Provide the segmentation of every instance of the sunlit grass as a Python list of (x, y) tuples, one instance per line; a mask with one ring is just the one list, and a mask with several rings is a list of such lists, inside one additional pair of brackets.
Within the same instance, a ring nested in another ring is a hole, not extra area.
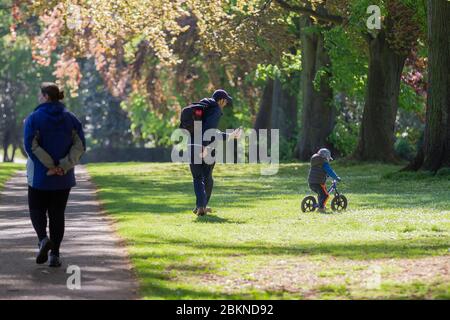
[[(308, 164), (283, 164), (276, 176), (260, 176), (258, 165), (216, 165), (214, 194), (211, 203), (215, 213), (199, 219), (191, 212), (195, 202), (190, 173), (185, 164), (153, 164), (122, 163), (89, 165), (89, 170), (100, 190), (100, 197), (107, 211), (115, 218), (120, 235), (127, 241), (132, 260), (140, 280), (142, 296), (149, 299), (272, 298), (304, 299), (317, 298), (420, 298), (450, 298), (449, 262), (450, 232), (450, 179), (445, 174), (437, 177), (406, 175), (399, 177), (392, 173), (398, 171), (399, 167), (383, 165), (354, 165), (336, 164), (335, 169), (343, 179), (340, 189), (349, 198), (349, 209), (341, 214), (301, 214), (299, 207), (302, 196), (310, 193), (306, 181)], [(366, 289), (366, 280), (373, 276), (370, 270), (375, 264), (381, 272), (381, 285), (375, 289)], [(429, 263), (432, 267), (427, 274), (420, 273)]]
[(5, 182), (17, 171), (24, 168), (24, 166), (22, 165), (10, 163), (4, 163), (0, 162), (0, 192), (3, 188)]

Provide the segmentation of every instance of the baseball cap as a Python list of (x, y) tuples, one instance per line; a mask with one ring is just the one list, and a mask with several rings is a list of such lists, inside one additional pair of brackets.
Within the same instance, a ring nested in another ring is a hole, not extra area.
[(212, 97), (215, 101), (219, 101), (221, 99), (226, 99), (229, 105), (232, 105), (233, 101), (232, 97), (224, 90), (222, 89), (218, 89), (213, 93)]
[(331, 154), (330, 150), (329, 150), (325, 148), (321, 148), (318, 152), (318, 153), (321, 157), (325, 158), (329, 161), (333, 160), (332, 156), (331, 158)]

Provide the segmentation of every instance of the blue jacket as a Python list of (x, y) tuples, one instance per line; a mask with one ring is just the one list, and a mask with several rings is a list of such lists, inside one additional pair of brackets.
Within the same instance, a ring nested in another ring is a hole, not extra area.
[(324, 162), (323, 167), (323, 168), (326, 172), (328, 176), (335, 180), (340, 180), (340, 177), (338, 176), (337, 175), (331, 167), (329, 163), (330, 162)]
[(27, 168), (28, 183), (31, 187), (42, 190), (59, 190), (70, 189), (76, 185), (74, 169), (69, 170), (66, 175), (60, 176), (47, 176), (48, 169), (39, 161), (32, 151), (32, 141), (37, 134), (39, 138), (39, 145), (51, 156), (55, 163), (55, 165), (59, 165), (59, 160), (63, 158), (68, 154), (73, 143), (72, 133), (74, 129), (82, 141), (85, 149), (86, 145), (83, 129), (80, 122), (75, 115), (66, 110), (65, 106), (60, 102), (49, 102), (41, 104), (29, 115), (25, 121), (24, 136), (24, 143), (25, 149), (28, 155)]
[[(205, 114), (203, 118), (202, 124), (202, 128), (203, 134), (210, 129), (216, 129), (220, 133), (221, 133), (223, 138), (227, 138), (227, 134), (225, 132), (221, 132), (217, 129), (221, 118), (223, 114), (222, 110), (214, 99), (210, 98), (204, 98), (198, 103), (207, 107), (205, 109)], [(212, 143), (209, 141), (203, 141), (204, 147)]]

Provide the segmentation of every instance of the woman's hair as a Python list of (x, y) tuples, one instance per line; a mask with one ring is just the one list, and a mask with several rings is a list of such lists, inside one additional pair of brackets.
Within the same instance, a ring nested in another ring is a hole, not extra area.
[(41, 93), (48, 96), (50, 101), (52, 102), (56, 102), (64, 99), (64, 92), (60, 90), (58, 86), (54, 83), (50, 82), (45, 82), (41, 84)]

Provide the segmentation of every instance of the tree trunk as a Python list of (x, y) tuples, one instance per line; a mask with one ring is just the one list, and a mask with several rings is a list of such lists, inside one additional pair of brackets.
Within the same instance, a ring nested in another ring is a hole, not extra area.
[(14, 162), (17, 149), (17, 146), (14, 142), (12, 146), (12, 151), (10, 159), (12, 163), (13, 162)]
[(3, 162), (9, 162), (8, 154), (7, 153), (7, 149), (4, 149), (3, 152)]
[(2, 143), (3, 153), (3, 162), (12, 162), (10, 161), (9, 152), (9, 148), (11, 144), (11, 137), (10, 126), (8, 126), (5, 131), (4, 134)]
[[(317, 31), (313, 32), (301, 31), (302, 54), (302, 70), (301, 74), (302, 106), (301, 129), (300, 138), (296, 150), (296, 156), (301, 160), (307, 161), (319, 149), (323, 147), (331, 147), (331, 145), (327, 140), (333, 129), (335, 124), (336, 114), (336, 110), (333, 104), (333, 92), (329, 84), (330, 73), (327, 69), (330, 65), (330, 58), (324, 46), (324, 39), (322, 34)], [(318, 71), (324, 71), (320, 76), (320, 83), (317, 91), (314, 87), (314, 81), (318, 72)], [(302, 27), (312, 26), (310, 18), (303, 18)]]
[(376, 37), (369, 36), (369, 61), (368, 80), (363, 114), (358, 145), (354, 154), (354, 158), (365, 161), (375, 161), (392, 162), (396, 160), (394, 152), (395, 132), (395, 122), (397, 113), (401, 76), (406, 57), (395, 52), (389, 46), (386, 40), (385, 31), (381, 30)]
[(270, 129), (271, 127), (272, 98), (274, 81), (272, 79), (268, 79), (263, 91), (263, 94), (258, 112), (255, 122), (254, 127), (256, 130), (261, 129)]
[(449, 40), (448, 36), (450, 32), (450, 3), (446, 1), (436, 0), (428, 0), (428, 41), (429, 45), (428, 54), (428, 79), (427, 100), (426, 119), (423, 148), (419, 150), (417, 156), (406, 169), (414, 170), (423, 169), (435, 172), (441, 168), (450, 166), (450, 81)]
[(280, 140), (289, 141), (294, 138), (297, 126), (297, 100), (295, 95), (290, 92), (288, 88), (283, 88), (280, 79), (276, 78), (273, 84), (272, 104), (271, 111), (271, 129), (279, 129), (279, 134)]

